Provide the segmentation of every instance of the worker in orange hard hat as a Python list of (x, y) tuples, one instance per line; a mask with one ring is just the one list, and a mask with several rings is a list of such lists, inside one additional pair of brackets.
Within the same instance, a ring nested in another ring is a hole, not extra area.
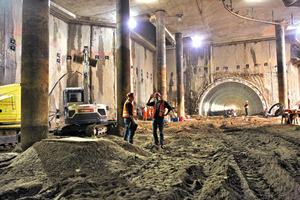
[[(154, 144), (157, 145), (159, 144), (158, 140), (157, 131), (157, 127), (159, 128), (160, 138), (160, 145), (163, 149), (164, 142), (163, 144), (164, 136), (163, 132), (164, 124), (164, 116), (168, 115), (168, 114), (172, 109), (172, 108), (167, 102), (163, 100), (160, 93), (158, 92), (157, 92), (153, 95), (151, 95), (148, 101), (147, 106), (153, 106), (154, 108), (154, 114), (155, 112), (153, 119), (152, 128), (154, 140)], [(167, 107), (168, 111), (165, 115), (165, 110)], [(151, 99), (154, 98), (154, 99), (152, 102)]]
[(135, 123), (134, 117), (136, 117), (136, 111), (134, 107), (133, 102), (135, 97), (134, 93), (128, 93), (127, 95), (127, 99), (125, 103), (124, 102), (123, 112), (123, 116), (125, 124), (125, 131), (123, 139), (126, 141), (128, 141), (131, 143), (133, 143), (133, 137), (135, 133), (135, 130), (130, 128), (131, 123)]

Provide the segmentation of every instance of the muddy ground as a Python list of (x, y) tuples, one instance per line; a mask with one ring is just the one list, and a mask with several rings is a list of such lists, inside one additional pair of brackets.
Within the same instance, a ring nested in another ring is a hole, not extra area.
[[(133, 145), (123, 141), (121, 136), (110, 134), (98, 139), (67, 138), (56, 140), (43, 140), (22, 153), (7, 152), (1, 151), (0, 156), (0, 199), (143, 199), (211, 199), (215, 200), (222, 199), (252, 200), (259, 199), (277, 199), (300, 200), (300, 131), (299, 126), (287, 125), (280, 125), (280, 118), (242, 117), (229, 118), (215, 117), (196, 117), (192, 120), (183, 122), (171, 122), (165, 124), (165, 149), (153, 145), (151, 126), (151, 121), (139, 121), (139, 126), (135, 136)], [(56, 137), (50, 135), (50, 139)]]

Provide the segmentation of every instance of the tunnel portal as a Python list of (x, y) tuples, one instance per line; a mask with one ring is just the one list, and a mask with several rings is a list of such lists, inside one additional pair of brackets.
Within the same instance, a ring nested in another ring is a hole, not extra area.
[(199, 110), (199, 114), (205, 116), (220, 116), (224, 115), (226, 110), (230, 109), (234, 109), (237, 115), (245, 114), (244, 107), (245, 102), (249, 100), (249, 115), (262, 114), (265, 109), (268, 109), (266, 100), (263, 95), (257, 87), (253, 84), (248, 81), (242, 79), (236, 78), (228, 78), (224, 79), (220, 79), (206, 88), (206, 89), (202, 94), (200, 98)]

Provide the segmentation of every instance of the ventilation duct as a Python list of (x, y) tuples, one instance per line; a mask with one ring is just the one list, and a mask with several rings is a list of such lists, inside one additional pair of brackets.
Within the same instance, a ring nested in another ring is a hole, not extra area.
[(288, 7), (294, 6), (295, 7), (300, 7), (300, 0), (282, 0), (285, 6)]

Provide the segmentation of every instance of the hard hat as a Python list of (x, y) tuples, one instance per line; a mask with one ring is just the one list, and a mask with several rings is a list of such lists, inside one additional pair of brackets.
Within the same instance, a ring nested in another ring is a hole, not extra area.
[(134, 98), (135, 97), (134, 93), (129, 93), (128, 92), (127, 97), (133, 97)]
[(248, 100), (245, 101), (248, 102)]
[(154, 95), (154, 97), (161, 97), (161, 94), (158, 92), (157, 91)]

